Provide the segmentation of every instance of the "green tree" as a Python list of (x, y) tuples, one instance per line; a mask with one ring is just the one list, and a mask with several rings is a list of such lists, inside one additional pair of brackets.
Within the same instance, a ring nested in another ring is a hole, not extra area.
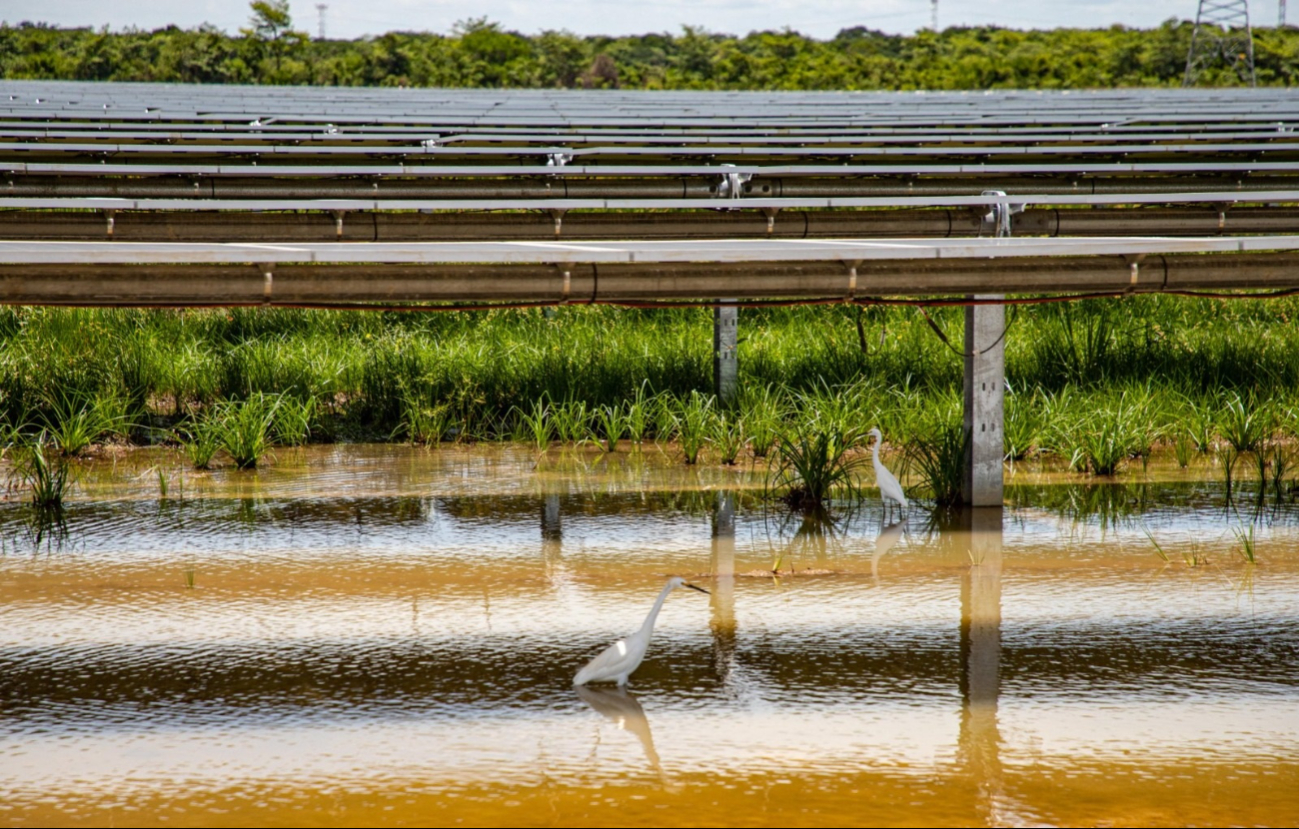
[(285, 58), (297, 53), (308, 39), (306, 32), (293, 30), (288, 0), (252, 0), (249, 5), (252, 12), (248, 27), (240, 30), (246, 39), (258, 43), (263, 56), (269, 55), (274, 64), (274, 77), (268, 80), (273, 83), (284, 82)]

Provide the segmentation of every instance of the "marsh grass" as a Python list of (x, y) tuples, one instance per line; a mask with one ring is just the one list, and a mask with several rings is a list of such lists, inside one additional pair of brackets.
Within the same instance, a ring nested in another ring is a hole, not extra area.
[(612, 453), (616, 451), (618, 443), (626, 432), (628, 419), (625, 406), (621, 404), (607, 404), (599, 407), (595, 413), (595, 419), (605, 443), (607, 452)]
[(1254, 525), (1250, 524), (1246, 530), (1239, 527), (1235, 528), (1234, 533), (1238, 543), (1238, 550), (1244, 562), (1249, 565), (1255, 565), (1257, 562)]
[(279, 396), (272, 422), (272, 433), (276, 443), (286, 446), (302, 446), (312, 437), (313, 426), (317, 417), (317, 400), (313, 397), (297, 397), (286, 393)]
[(1185, 469), (1189, 466), (1196, 449), (1195, 441), (1189, 435), (1181, 434), (1175, 437), (1172, 444), (1175, 459), (1180, 469)]
[[(50, 447), (75, 453), (115, 435), (145, 440), (131, 425), (165, 417), (178, 430), (234, 400), (287, 393), (295, 401), (316, 400), (306, 432), (274, 426), (272, 441), (403, 438), (425, 443), (448, 438), (537, 440), (538, 431), (525, 422), (530, 401), (547, 401), (554, 438), (573, 445), (608, 436), (594, 422), (599, 408), (623, 406), (628, 439), (678, 439), (678, 418), (693, 397), (710, 389), (711, 313), (693, 309), (647, 310), (560, 308), (550, 319), (530, 311), (418, 315), (275, 310), (173, 311), (0, 308), (0, 422), (33, 433), (44, 428)], [(1218, 441), (1237, 443), (1248, 454), (1258, 415), (1286, 410), (1283, 432), (1299, 432), (1299, 329), (1287, 322), (1299, 314), (1299, 299), (1236, 303), (1151, 296), (1027, 308), (1019, 313), (1007, 344), (1006, 455), (1012, 459), (1054, 453), (1080, 470), (1147, 459), (1149, 442), (1166, 435), (1183, 458), (1176, 436), (1189, 435), (1197, 450), (1208, 453)], [(922, 438), (934, 413), (960, 392), (962, 367), (919, 316), (904, 309), (825, 308), (747, 309), (739, 357), (741, 393), (737, 412), (755, 457), (764, 457), (788, 423), (813, 421), (844, 430), (877, 423), (900, 446)], [(1151, 403), (1150, 432), (1124, 450), (1115, 429), (1100, 428), (1124, 390), (1140, 390), (1148, 380)], [(867, 319), (887, 336), (863, 353), (856, 324)], [(959, 326), (959, 309), (939, 309), (933, 318), (948, 331)], [(113, 423), (94, 428), (95, 400), (114, 400), (99, 405)]]
[(965, 462), (970, 446), (970, 435), (961, 423), (948, 421), (931, 424), (925, 433), (917, 437), (909, 447), (905, 462), (907, 468), (916, 472), (938, 508), (949, 508), (960, 506), (963, 502), (963, 487)]
[(687, 400), (680, 404), (675, 416), (676, 428), (676, 436), (682, 450), (686, 464), (693, 465), (697, 463), (701, 451), (708, 439), (710, 423), (712, 419), (715, 400), (713, 396), (692, 392)]
[(1045, 427), (1041, 409), (1036, 399), (1020, 394), (1007, 394), (1004, 403), (1004, 447), (1006, 459), (1013, 461), (1022, 460), (1034, 449), (1039, 446)]
[(1077, 443), (1087, 466), (1094, 475), (1113, 476), (1121, 463), (1130, 458), (1148, 459), (1155, 436), (1151, 398), (1148, 389), (1125, 389), (1116, 396), (1111, 396), (1096, 407), (1090, 418), (1083, 417), (1077, 427)]
[(1171, 563), (1171, 559), (1168, 553), (1149, 530), (1149, 529), (1143, 526), (1142, 530), (1152, 545), (1157, 556), (1166, 564)]
[(772, 466), (768, 479), (768, 491), (776, 496), (791, 509), (806, 514), (820, 514), (828, 512), (832, 495), (837, 492), (842, 494), (847, 503), (861, 500), (858, 472), (866, 458), (852, 453), (853, 437), (839, 426), (817, 423), (784, 432), (779, 438), (777, 462)]
[(34, 440), (19, 449), (16, 453), (12, 474), (19, 484), (29, 491), (32, 506), (41, 511), (62, 511), (66, 495), (72, 480), (72, 469), (68, 454), (53, 448), (49, 443), (45, 432), (41, 432)]
[(654, 411), (656, 404), (656, 397), (649, 389), (648, 381), (644, 381), (637, 388), (633, 396), (627, 402), (625, 423), (629, 440), (636, 446), (640, 445), (648, 435), (653, 423)]
[(1189, 567), (1195, 568), (1207, 565), (1211, 563), (1208, 555), (1199, 542), (1191, 541), (1186, 549), (1182, 551), (1182, 558), (1184, 563)]
[(543, 398), (533, 401), (531, 408), (527, 411), (517, 410), (517, 417), (523, 429), (523, 433), (539, 452), (545, 452), (549, 447), (554, 435), (554, 430), (548, 402)]
[(745, 428), (754, 458), (765, 458), (770, 450), (777, 442), (782, 426), (782, 420), (786, 407), (779, 391), (770, 385), (764, 385), (755, 391), (742, 395), (740, 410), (744, 412)]
[(392, 436), (401, 435), (412, 444), (432, 445), (441, 442), (451, 429), (452, 417), (448, 404), (427, 400), (413, 392), (407, 392), (402, 398), (399, 424)]
[(744, 421), (733, 414), (719, 412), (710, 420), (708, 431), (709, 439), (717, 451), (719, 460), (724, 465), (734, 465), (746, 442)]
[(591, 440), (594, 434), (591, 424), (591, 414), (587, 401), (568, 399), (554, 406), (552, 410), (552, 418), (556, 433), (560, 441), (566, 444), (581, 445)]
[(1238, 394), (1231, 394), (1223, 401), (1216, 423), (1216, 427), (1222, 438), (1234, 448), (1237, 454), (1254, 453), (1259, 452), (1263, 444), (1271, 435), (1274, 429), (1274, 414), (1271, 407), (1252, 398), (1246, 400)]
[(116, 395), (108, 394), (99, 394), (89, 397), (73, 392), (64, 391), (47, 396), (48, 410), (43, 417), (44, 423), (43, 431), (47, 432), (53, 445), (66, 456), (78, 456), (96, 441), (110, 434), (125, 434), (129, 429), (130, 420), (125, 412), (125, 401)]
[(191, 421), (187, 426), (176, 430), (175, 437), (192, 466), (196, 469), (209, 470), (216, 454), (223, 446), (221, 433), (212, 416), (204, 416)]
[(272, 429), (282, 398), (277, 395), (256, 394), (242, 401), (228, 401), (219, 405), (214, 416), (214, 425), (222, 446), (240, 470), (254, 469), (270, 449), (272, 438)]

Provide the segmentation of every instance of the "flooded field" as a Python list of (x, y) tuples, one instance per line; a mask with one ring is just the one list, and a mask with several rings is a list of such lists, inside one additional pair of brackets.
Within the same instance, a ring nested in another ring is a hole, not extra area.
[[(1246, 491), (1229, 507), (1221, 485), (1160, 465), (1126, 483), (1081, 486), (1023, 469), (1009, 479), (1009, 506), (934, 522), (922, 508), (887, 526), (878, 500), (829, 528), (792, 519), (760, 498), (761, 476), (743, 468), (686, 467), (653, 453), (537, 457), (526, 449), (339, 446), (281, 452), (274, 466), (255, 472), (182, 473), (177, 456), (144, 451), (92, 465), (81, 477), (62, 530), (32, 527), (26, 507), (0, 504), (0, 821), (8, 825), (635, 825), (1290, 824), (1299, 819), (1299, 505), (1254, 505)], [(670, 595), (648, 656), (626, 692), (607, 685), (574, 690), (572, 674), (609, 642), (637, 628), (668, 575), (683, 575), (712, 592)]]

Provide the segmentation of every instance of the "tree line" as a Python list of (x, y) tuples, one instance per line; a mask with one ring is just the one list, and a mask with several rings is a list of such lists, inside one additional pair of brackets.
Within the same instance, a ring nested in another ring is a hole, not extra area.
[[(638, 89), (763, 90), (871, 90), (1068, 89), (1181, 85), (1193, 23), (1171, 19), (1156, 28), (1019, 30), (989, 27), (955, 27), (900, 36), (860, 27), (842, 29), (835, 37), (821, 41), (792, 30), (752, 32), (740, 37), (686, 26), (680, 32), (629, 36), (581, 36), (559, 29), (526, 36), (483, 18), (461, 21), (450, 33), (396, 32), (353, 40), (315, 40), (294, 28), (286, 0), (254, 0), (250, 25), (234, 36), (211, 26), (113, 31), (24, 23), (0, 25), (0, 77), (11, 78), (258, 84), (543, 88), (614, 87)], [(1299, 28), (1268, 28), (1255, 31), (1255, 58), (1259, 85), (1291, 85), (1299, 74)], [(1201, 76), (1206, 85), (1240, 85), (1242, 79), (1224, 62)]]

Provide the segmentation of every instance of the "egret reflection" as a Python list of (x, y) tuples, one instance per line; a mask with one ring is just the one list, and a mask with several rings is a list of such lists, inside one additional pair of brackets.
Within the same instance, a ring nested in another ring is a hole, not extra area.
[(576, 686), (575, 690), (579, 698), (620, 730), (633, 734), (639, 741), (646, 759), (654, 773), (663, 775), (660, 759), (655, 747), (651, 730), (643, 708), (634, 695), (625, 688), (594, 688), (587, 686)]
[(905, 530), (905, 519), (901, 519), (882, 529), (876, 539), (874, 552), (871, 558), (871, 574), (874, 582), (877, 586), (879, 582), (879, 574), (878, 570), (880, 560), (896, 545), (903, 535)]

